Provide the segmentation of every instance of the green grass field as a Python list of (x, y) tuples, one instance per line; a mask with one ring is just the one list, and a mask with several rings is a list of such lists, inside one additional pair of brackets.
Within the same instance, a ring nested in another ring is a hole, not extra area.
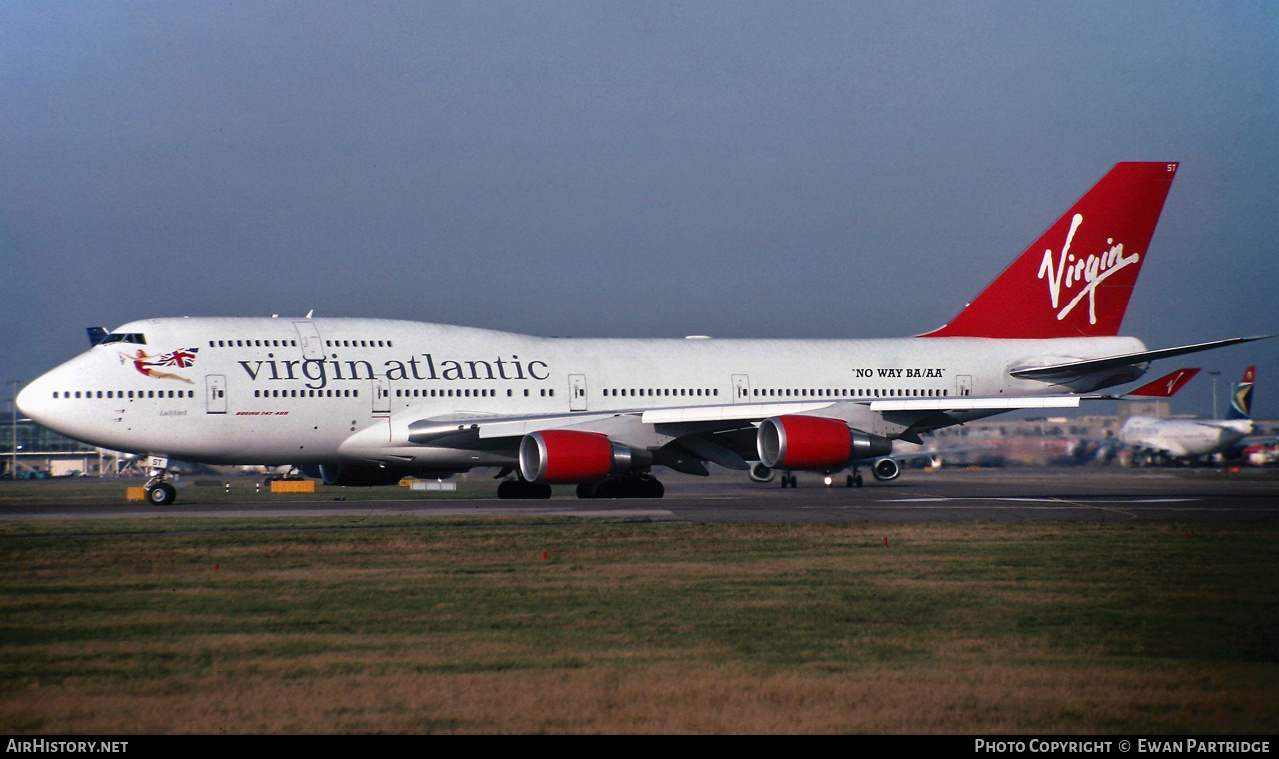
[(1279, 726), (1279, 528), (1255, 524), (825, 524), (713, 525), (555, 520), (520, 522), (331, 517), (276, 520), (31, 521), (0, 524), (1, 731), (8, 733), (690, 732), (1019, 733), (1269, 733)]

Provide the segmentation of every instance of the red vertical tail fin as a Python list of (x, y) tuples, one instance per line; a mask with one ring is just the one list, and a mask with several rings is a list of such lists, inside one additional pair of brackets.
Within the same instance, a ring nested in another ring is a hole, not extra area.
[(944, 337), (1043, 338), (1116, 335), (1176, 170), (1178, 163), (1129, 162), (1116, 165), (946, 326), (920, 337)]

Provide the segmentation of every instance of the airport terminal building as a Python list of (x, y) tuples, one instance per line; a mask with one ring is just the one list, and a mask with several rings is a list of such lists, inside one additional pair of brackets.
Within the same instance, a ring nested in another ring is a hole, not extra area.
[(0, 448), (3, 452), (3, 458), (0, 462), (0, 478), (13, 479), (83, 475), (97, 476), (118, 474), (131, 457), (83, 443), (47, 429), (27, 418), (0, 420)]

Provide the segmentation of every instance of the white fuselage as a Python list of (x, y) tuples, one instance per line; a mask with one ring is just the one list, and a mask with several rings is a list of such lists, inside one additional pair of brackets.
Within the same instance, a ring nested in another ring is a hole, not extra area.
[[(415, 466), (461, 467), (509, 464), (510, 452), (410, 443), (410, 424), (432, 421), (529, 417), (528, 431), (536, 430), (538, 416), (757, 404), (814, 404), (906, 397), (1033, 395), (1088, 391), (1134, 379), (1145, 366), (1081, 377), (1068, 386), (1010, 377), (1011, 369), (1144, 351), (1136, 338), (1107, 337), (1030, 340), (951, 337), (853, 340), (589, 339), (547, 338), (437, 324), (371, 319), (167, 318), (130, 322), (111, 333), (139, 335), (146, 343), (117, 342), (98, 345), (33, 381), (18, 397), (19, 408), (37, 422), (64, 434), (105, 448), (213, 463), (307, 464), (389, 460)], [(882, 422), (883, 430), (867, 430), (892, 437), (901, 430)], [(865, 425), (881, 424), (880, 415), (866, 416)]]
[(1218, 419), (1208, 420), (1181, 420), (1134, 416), (1125, 421), (1119, 432), (1119, 441), (1134, 448), (1162, 453), (1177, 458), (1186, 458), (1207, 455), (1226, 451), (1253, 431), (1252, 421), (1247, 419), (1231, 420)]

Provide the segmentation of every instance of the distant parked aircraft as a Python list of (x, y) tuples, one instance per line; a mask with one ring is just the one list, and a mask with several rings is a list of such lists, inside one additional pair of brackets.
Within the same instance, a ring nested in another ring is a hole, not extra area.
[(1225, 419), (1187, 420), (1183, 419), (1160, 419), (1144, 416), (1129, 417), (1119, 431), (1118, 440), (1133, 450), (1140, 461), (1152, 463), (1191, 459), (1226, 452), (1252, 432), (1251, 407), (1255, 367), (1250, 365), (1244, 372), (1241, 382), (1235, 385), (1230, 410)]

